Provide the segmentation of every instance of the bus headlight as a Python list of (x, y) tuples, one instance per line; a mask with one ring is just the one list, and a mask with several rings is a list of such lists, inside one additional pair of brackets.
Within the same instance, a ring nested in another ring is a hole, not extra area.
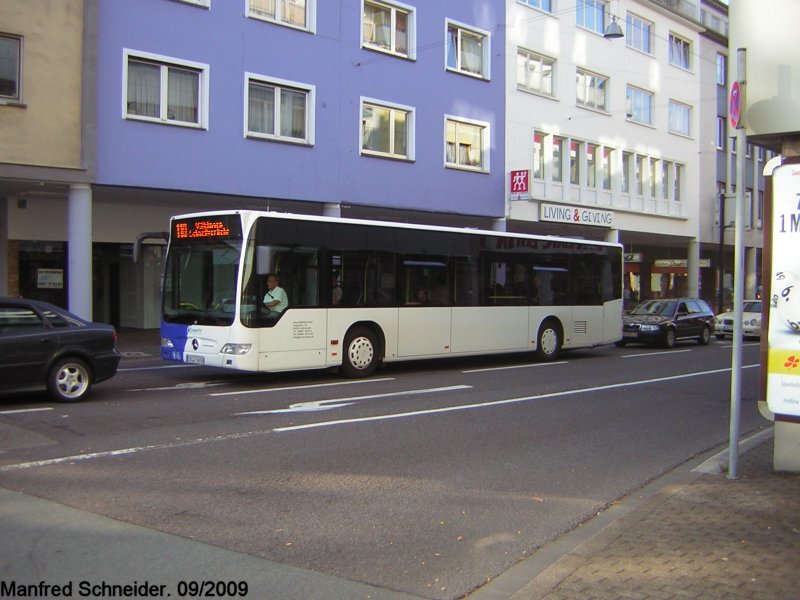
[(227, 343), (222, 348), (220, 353), (225, 354), (240, 356), (245, 355), (251, 350), (252, 344), (243, 344)]

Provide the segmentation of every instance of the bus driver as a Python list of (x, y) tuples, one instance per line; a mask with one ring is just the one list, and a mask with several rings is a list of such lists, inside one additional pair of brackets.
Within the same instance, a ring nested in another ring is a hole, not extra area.
[(263, 303), (271, 315), (279, 316), (288, 306), (288, 298), (286, 292), (279, 286), (280, 280), (276, 274), (270, 274), (267, 280), (268, 290), (263, 299)]

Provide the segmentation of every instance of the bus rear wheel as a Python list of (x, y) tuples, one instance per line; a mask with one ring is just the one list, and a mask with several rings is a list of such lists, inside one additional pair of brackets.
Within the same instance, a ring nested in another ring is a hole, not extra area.
[(552, 319), (548, 319), (541, 324), (537, 337), (537, 344), (536, 355), (539, 360), (546, 361), (551, 361), (557, 358), (560, 352), (562, 344), (562, 332), (558, 322)]
[(357, 327), (350, 331), (345, 339), (342, 371), (345, 376), (352, 378), (361, 378), (371, 376), (377, 367), (379, 355), (376, 337), (372, 331), (364, 327)]

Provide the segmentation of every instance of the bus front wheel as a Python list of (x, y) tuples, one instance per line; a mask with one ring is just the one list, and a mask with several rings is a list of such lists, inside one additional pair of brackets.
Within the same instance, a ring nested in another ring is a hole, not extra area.
[(562, 333), (559, 324), (555, 321), (551, 319), (545, 321), (540, 327), (537, 338), (537, 345), (536, 354), (539, 359), (543, 361), (551, 361), (557, 358), (560, 352), (562, 344)]
[(379, 354), (376, 336), (372, 331), (364, 327), (358, 327), (349, 332), (345, 339), (342, 371), (347, 377), (356, 378), (368, 377), (373, 374), (377, 366)]

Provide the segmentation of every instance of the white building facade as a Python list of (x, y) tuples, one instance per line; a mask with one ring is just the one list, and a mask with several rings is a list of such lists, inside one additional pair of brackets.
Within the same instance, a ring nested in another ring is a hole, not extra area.
[[(704, 102), (716, 107), (716, 97), (704, 98), (700, 82), (701, 60), (699, 53), (701, 27), (699, 6), (693, 3), (643, 0), (507, 0), (506, 73), (507, 90), (506, 157), (508, 174), (506, 228), (623, 242), (626, 251), (625, 288), (630, 301), (686, 294), (714, 299), (715, 289), (701, 290), (702, 271), (714, 267), (700, 256), (700, 153), (705, 142), (699, 120)], [(605, 38), (606, 27), (617, 23), (624, 37)]]

